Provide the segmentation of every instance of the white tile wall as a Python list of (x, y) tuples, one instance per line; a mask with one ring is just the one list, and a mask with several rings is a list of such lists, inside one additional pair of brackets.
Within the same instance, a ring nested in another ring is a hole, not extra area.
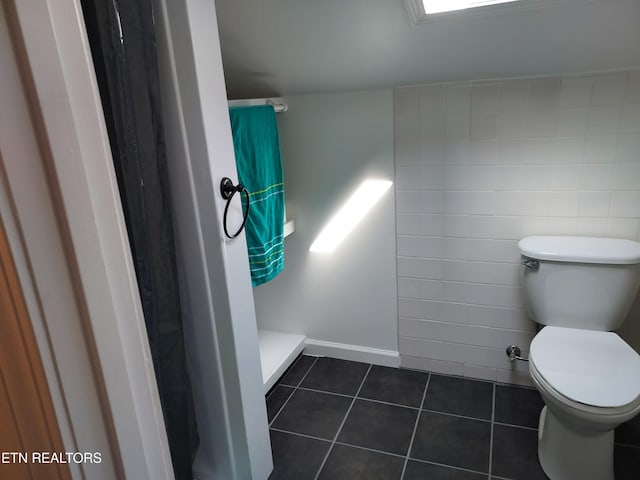
[[(395, 133), (398, 291), (400, 354), (404, 366), (512, 383), (529, 383), (525, 364), (511, 364), (503, 352), (508, 343), (518, 343), (526, 353), (536, 325), (528, 318), (522, 296), (517, 240), (528, 235), (543, 234), (607, 236), (640, 240), (640, 70), (603, 74), (430, 85), (394, 90)], [(638, 299), (621, 333), (635, 348), (640, 349), (640, 303)]]

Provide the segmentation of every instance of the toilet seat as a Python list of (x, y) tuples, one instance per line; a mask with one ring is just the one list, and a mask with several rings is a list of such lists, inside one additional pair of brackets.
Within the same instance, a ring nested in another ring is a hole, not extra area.
[(597, 407), (572, 400), (560, 393), (541, 376), (534, 363), (530, 360), (529, 371), (534, 384), (538, 390), (542, 389), (557, 401), (576, 413), (582, 416), (586, 415), (589, 417), (582, 417), (593, 419), (595, 415), (602, 421), (620, 423), (627, 420), (617, 421), (618, 417), (625, 417), (634, 412), (633, 416), (640, 411), (640, 396), (633, 402), (621, 407)]
[(621, 413), (637, 407), (640, 402), (640, 356), (615, 333), (573, 329), (551, 326), (547, 326), (533, 338), (530, 349), (531, 371), (539, 376), (546, 386), (562, 396), (577, 408), (587, 411), (609, 414)]

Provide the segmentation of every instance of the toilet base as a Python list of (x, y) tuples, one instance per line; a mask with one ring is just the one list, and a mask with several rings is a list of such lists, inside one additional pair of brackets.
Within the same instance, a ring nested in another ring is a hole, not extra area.
[(538, 456), (542, 468), (550, 480), (614, 480), (613, 452), (614, 444), (614, 430), (592, 434), (586, 434), (569, 428), (563, 423), (545, 406), (541, 412), (538, 433)]

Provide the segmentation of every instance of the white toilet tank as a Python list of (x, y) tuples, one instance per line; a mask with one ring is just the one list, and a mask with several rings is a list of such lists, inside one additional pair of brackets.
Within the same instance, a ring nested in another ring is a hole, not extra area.
[(583, 237), (553, 236), (532, 236), (520, 240), (519, 245), (523, 267), (523, 283), (526, 302), (530, 317), (537, 323), (572, 328), (603, 331), (615, 330), (622, 325), (634, 300), (640, 284), (640, 243), (631, 240)]

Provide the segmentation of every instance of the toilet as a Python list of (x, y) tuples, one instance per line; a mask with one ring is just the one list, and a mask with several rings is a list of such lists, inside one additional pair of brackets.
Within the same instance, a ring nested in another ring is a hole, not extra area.
[(543, 470), (551, 480), (614, 480), (613, 455), (615, 428), (640, 413), (640, 355), (614, 332), (624, 321), (640, 287), (640, 243), (621, 239), (555, 236), (535, 236), (522, 239), (518, 243), (522, 261), (524, 294), (529, 316), (543, 327), (532, 341), (529, 353), (529, 370), (532, 381), (546, 403), (540, 415), (538, 433), (538, 456)]

